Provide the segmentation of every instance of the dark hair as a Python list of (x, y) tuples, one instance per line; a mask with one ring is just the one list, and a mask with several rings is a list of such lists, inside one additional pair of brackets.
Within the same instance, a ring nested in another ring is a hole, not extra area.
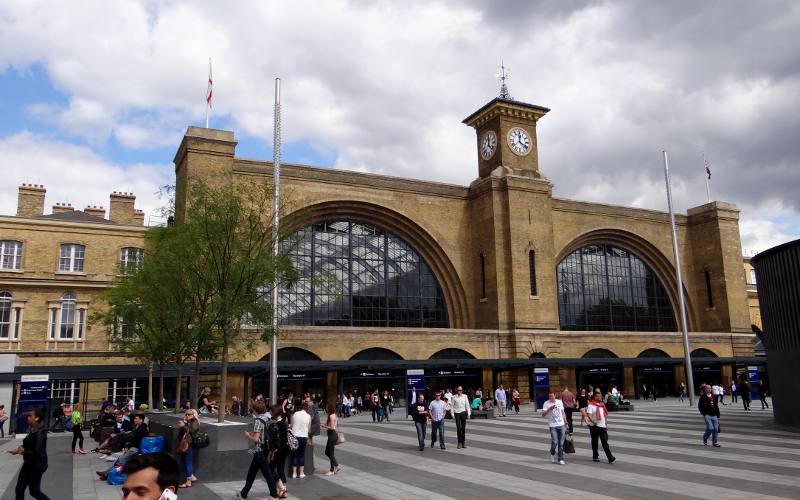
[(40, 423), (44, 420), (44, 414), (40, 408), (33, 408), (29, 411), (37, 418), (37, 422)]
[(177, 462), (173, 457), (166, 453), (162, 452), (155, 452), (157, 453), (140, 454), (133, 456), (126, 464), (122, 470), (129, 475), (142, 470), (152, 467), (158, 471), (157, 482), (161, 491), (171, 486), (177, 491), (179, 480), (179, 470)]
[(332, 403), (330, 403), (327, 405), (326, 412), (328, 415), (337, 413), (336, 412), (336, 406)]
[(136, 413), (135, 415), (134, 413), (134, 418), (136, 418), (138, 417), (143, 423), (145, 419), (145, 415), (142, 413)]
[(254, 412), (258, 414), (262, 414), (266, 412), (266, 405), (264, 401), (262, 400), (255, 400), (252, 406)]
[(270, 406), (270, 412), (273, 419), (277, 419), (279, 416), (283, 416), (285, 412), (284, 411), (283, 407), (280, 403), (275, 405)]

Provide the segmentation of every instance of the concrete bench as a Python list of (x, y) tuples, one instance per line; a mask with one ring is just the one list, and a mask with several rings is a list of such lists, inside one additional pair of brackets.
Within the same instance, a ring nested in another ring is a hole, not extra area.
[(492, 410), (471, 410), (471, 419), (477, 419), (481, 418), (484, 419), (495, 418), (494, 411)]
[(635, 405), (632, 404), (628, 405), (617, 405), (612, 409), (613, 408), (608, 408), (609, 413), (610, 412), (617, 411), (634, 411), (634, 406)]

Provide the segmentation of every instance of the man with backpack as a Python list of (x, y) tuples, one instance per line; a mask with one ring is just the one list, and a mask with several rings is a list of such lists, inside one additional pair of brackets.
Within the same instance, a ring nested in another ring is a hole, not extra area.
[(245, 436), (252, 444), (249, 451), (253, 456), (250, 466), (248, 470), (244, 487), (240, 491), (236, 493), (236, 498), (246, 498), (252, 486), (259, 469), (266, 480), (271, 498), (278, 498), (278, 494), (275, 475), (269, 465), (269, 455), (271, 448), (267, 435), (267, 431), (269, 416), (267, 415), (266, 406), (263, 400), (256, 400), (253, 405), (253, 409), (254, 424), (252, 432), (245, 431)]

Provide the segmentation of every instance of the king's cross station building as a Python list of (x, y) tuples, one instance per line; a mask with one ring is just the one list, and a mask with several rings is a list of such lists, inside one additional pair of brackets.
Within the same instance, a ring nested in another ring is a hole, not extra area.
[[(637, 396), (642, 383), (670, 396), (684, 379), (684, 354), (669, 215), (661, 211), (557, 198), (545, 173), (558, 165), (539, 165), (537, 128), (550, 109), (502, 97), (491, 100), (462, 121), (476, 131), (477, 177), (467, 186), (283, 163), (280, 184), (298, 212), (288, 215), (298, 235), (290, 254), (301, 279), (279, 293), (279, 390), (321, 393), (330, 398), (343, 391), (393, 388), (402, 394), (407, 369), (423, 370), (427, 387), (482, 388), (485, 395), (499, 384), (518, 388), (524, 400), (534, 397), (537, 370), (547, 369), (549, 387), (617, 387), (629, 397)], [(45, 187), (22, 184), (16, 215), (0, 216), (0, 400), (11, 401), (23, 374), (49, 374), (49, 398), (93, 403), (133, 395), (137, 401), (145, 400), (145, 366), (116, 352), (105, 327), (87, 321), (121, 269), (144, 258), (144, 216), (131, 193), (112, 193), (107, 219), (104, 207), (88, 207), (82, 211), (61, 203), (44, 215)], [(755, 356), (736, 205), (717, 201), (689, 209), (676, 220), (695, 383), (718, 382), (728, 386), (737, 372), (764, 361)], [(236, 157), (237, 139), (231, 131), (189, 127), (174, 156), (177, 188), (195, 179), (213, 182), (273, 180), (273, 163)], [(253, 350), (231, 364), (228, 396), (268, 392), (270, 343), (258, 343)], [(187, 383), (218, 387), (219, 364), (205, 362), (198, 381), (186, 367)], [(178, 223), (191, 215), (185, 201), (178, 197), (175, 216)], [(317, 272), (335, 276), (337, 284), (313, 279)], [(174, 386), (175, 371), (167, 368), (167, 387)]]

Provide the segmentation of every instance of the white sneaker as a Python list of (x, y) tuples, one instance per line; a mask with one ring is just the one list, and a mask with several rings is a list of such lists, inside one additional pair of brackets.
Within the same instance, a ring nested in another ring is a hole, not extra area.
[(556, 463), (556, 455), (551, 455), (551, 463)]
[(561, 465), (565, 465), (565, 461), (564, 460), (560, 460), (557, 462)]
[(299, 477), (299, 479), (303, 479), (307, 476), (304, 474), (305, 473), (301, 474), (297, 477)]
[(297, 479), (299, 477), (298, 474), (294, 473), (292, 476), (292, 478)]

